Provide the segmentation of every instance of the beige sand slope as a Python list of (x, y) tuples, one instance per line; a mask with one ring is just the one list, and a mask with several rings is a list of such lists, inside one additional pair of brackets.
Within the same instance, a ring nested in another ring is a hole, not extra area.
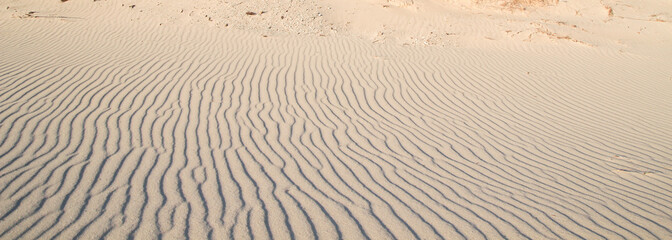
[[(672, 63), (668, 21), (646, 21), (630, 16), (594, 23), (589, 16), (572, 36), (590, 45), (562, 38), (507, 38), (506, 31), (487, 40), (486, 34), (498, 32), (496, 24), (459, 35), (438, 45), (463, 47), (404, 45), (405, 25), (399, 24), (396, 40), (378, 43), (355, 27), (337, 24), (347, 15), (327, 15), (324, 24), (294, 22), (294, 31), (238, 28), (204, 18), (179, 15), (182, 7), (189, 11), (215, 11), (191, 6), (165, 6), (153, 1), (65, 1), (2, 1), (0, 18), (0, 239), (125, 239), (181, 238), (204, 239), (290, 238), (361, 239), (672, 239)], [(506, 17), (469, 17), (468, 11), (492, 11), (485, 7), (462, 11), (466, 24), (507, 22)], [(618, 26), (647, 26), (656, 36), (640, 31), (640, 40)], [(266, 16), (241, 14), (229, 17), (241, 23)], [(533, 26), (522, 21), (527, 12), (512, 12), (517, 26)], [(338, 31), (320, 32), (333, 24)]]

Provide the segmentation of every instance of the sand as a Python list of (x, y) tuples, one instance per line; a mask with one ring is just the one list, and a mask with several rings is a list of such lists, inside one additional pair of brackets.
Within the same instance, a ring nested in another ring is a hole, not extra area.
[(672, 239), (672, 32), (671, 5), (663, 1), (562, 1), (528, 5), (488, 2), (419, 0), (273, 1), (220, 2), (211, 0), (162, 2), (153, 0), (91, 1), (4, 1), (0, 1), (0, 239), (186, 239), (316, 239)]

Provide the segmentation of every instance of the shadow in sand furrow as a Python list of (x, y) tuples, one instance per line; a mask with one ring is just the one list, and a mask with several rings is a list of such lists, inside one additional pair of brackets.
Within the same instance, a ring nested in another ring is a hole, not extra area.
[[(646, 59), (609, 51), (562, 48), (524, 51), (406, 47), (368, 44), (355, 39), (326, 38), (262, 37), (247, 33), (213, 32), (195, 28), (147, 28), (145, 36), (133, 33), (140, 25), (121, 29), (112, 22), (61, 42), (52, 41), (78, 32), (81, 25), (51, 22), (45, 26), (27, 22), (37, 30), (7, 37), (16, 50), (0, 50), (9, 56), (0, 60), (0, 160), (0, 238), (335, 238), (342, 239), (403, 238), (415, 239), (556, 238), (667, 238), (670, 233), (670, 146), (668, 114), (640, 106), (663, 106), (664, 83), (654, 80), (669, 75), (669, 69), (646, 69)], [(628, 100), (640, 96), (641, 104)]]
[[(294, 225), (298, 225), (302, 222), (307, 222), (307, 223), (310, 227), (311, 233), (307, 236), (312, 236), (313, 239), (318, 239), (318, 232), (316, 228), (311, 219), (311, 218), (306, 210), (297, 199), (291, 194), (290, 194), (288, 190), (285, 190), (285, 194), (290, 197), (293, 203), (296, 204), (301, 213), (302, 218), (303, 216), (303, 221), (295, 220), (300, 222), (294, 223)], [(338, 234), (338, 239), (342, 238), (342, 237), (341, 233), (336, 224), (332, 220), (331, 224), (335, 227)], [(286, 225), (291, 229), (292, 224), (290, 223), (289, 219), (286, 219)], [(292, 231), (291, 237), (295, 237), (295, 235)], [(302, 237), (306, 237), (306, 236), (302, 234)]]
[[(530, 207), (534, 210), (533, 212), (529, 212), (529, 210), (522, 210), (529, 214), (538, 213), (543, 213), (547, 210), (536, 209), (538, 208)], [(520, 200), (516, 200), (515, 202), (508, 204), (510, 203), (505, 204), (507, 205), (506, 207), (510, 209), (516, 209), (518, 205), (516, 203)], [(535, 204), (533, 205), (539, 205), (553, 209), (553, 208), (537, 201), (533, 201), (531, 202)], [(554, 214), (555, 214), (566, 211), (566, 210), (557, 211), (553, 210)], [(569, 229), (566, 227), (562, 227), (563, 231), (566, 233)], [(559, 223), (553, 220), (554, 224), (552, 225), (558, 225)], [(532, 206), (528, 203), (523, 203), (528, 206)], [(549, 217), (548, 216), (547, 214), (544, 218), (545, 218)], [(500, 199), (501, 202), (504, 199)], [(572, 227), (573, 230), (576, 227)], [(563, 234), (564, 236), (563, 232), (558, 234)], [(502, 202), (505, 203), (506, 201)], [(548, 201), (548, 199), (545, 200)]]
[[(7, 114), (2, 114), (5, 115), (2, 119), (3, 125), (2, 127), (7, 127), (7, 131), (16, 130), (23, 130), (22, 128), (18, 128), (14, 127), (15, 124), (19, 124), (24, 123), (21, 121), (17, 123), (17, 122), (21, 116), (25, 116), (29, 114), (19, 108)], [(12, 136), (16, 136), (18, 134), (12, 134), (8, 131), (5, 137), (4, 135), (2, 142), (0, 142), (0, 146), (7, 146), (7, 142), (8, 138)], [(69, 96), (71, 91), (67, 93), (65, 89), (59, 88), (59, 93), (58, 91), (60, 97)], [(51, 102), (58, 102), (58, 105), (56, 109), (60, 109), (63, 105), (63, 101), (60, 101), (59, 98), (54, 98)], [(67, 76), (71, 75), (75, 68), (71, 67), (69, 71), (61, 78), (67, 78)], [(19, 94), (23, 97), (25, 97), (37, 94), (35, 93), (31, 94), (30, 92), (26, 93)], [(18, 150), (14, 148), (19, 140), (18, 137), (15, 142), (11, 144), (12, 148), (11, 149)], [(22, 106), (30, 102), (28, 101), (19, 101), (23, 103)], [(5, 157), (3, 156), (10, 151), (0, 154), (0, 157)], [(31, 77), (39, 80), (40, 78), (36, 76)], [(20, 92), (18, 91), (12, 95), (18, 94)], [(12, 117), (14, 118), (11, 122), (9, 122)], [(29, 86), (24, 86), (25, 89)], [(14, 116), (19, 115), (18, 118)], [(35, 81), (37, 85), (38, 81)], [(31, 82), (30, 80), (27, 82)]]
[[(87, 121), (85, 120), (85, 122)], [(94, 134), (95, 136), (96, 134)], [(74, 118), (73, 118), (74, 119)], [(74, 120), (73, 121), (74, 121)], [(80, 178), (81, 179), (81, 178)], [(88, 200), (87, 200), (88, 201)], [(86, 204), (85, 205), (86, 205)]]
[[(271, 190), (273, 198), (269, 203), (271, 204), (275, 203), (279, 203), (279, 207), (285, 220), (285, 223), (288, 224), (287, 215), (285, 208), (279, 200), (278, 196), (275, 193), (275, 189), (277, 188), (276, 181), (277, 177), (272, 177), (265, 169), (273, 170), (277, 167), (283, 167), (285, 163), (280, 164), (274, 163), (270, 160), (277, 159), (269, 157), (264, 149), (266, 149), (271, 146), (266, 146), (268, 143), (266, 138), (254, 137), (260, 135), (253, 133), (258, 132), (266, 136), (267, 136), (268, 129), (265, 122), (261, 119), (261, 114), (266, 108), (266, 104), (260, 105), (257, 103), (256, 106), (261, 106), (261, 108), (257, 107), (248, 109), (246, 116), (251, 125), (251, 129), (258, 129), (261, 131), (249, 131), (248, 141), (252, 141), (255, 147), (250, 149), (255, 151), (250, 153), (254, 155), (260, 155), (263, 157), (259, 158), (255, 157), (254, 159), (265, 159), (265, 162), (257, 161), (265, 178), (270, 180), (271, 185)], [(280, 183), (288, 180), (293, 181), (282, 171), (279, 177), (286, 180), (279, 182)], [(250, 105), (254, 103), (251, 93), (250, 96)], [(259, 89), (262, 89), (261, 85), (263, 81), (259, 80)], [(289, 230), (290, 235), (294, 234), (293, 230)], [(261, 96), (258, 96), (257, 102), (259, 103)], [(253, 109), (257, 114), (252, 113)], [(263, 69), (259, 72), (265, 72)], [(260, 152), (255, 153), (257, 149)], [(254, 122), (261, 122), (260, 124)], [(269, 164), (271, 166), (264, 166)], [(247, 140), (241, 139), (241, 140), (245, 141)]]
[[(87, 207), (88, 203), (88, 197), (86, 201), (85, 199), (84, 205), (82, 209), (84, 209), (84, 207)], [(81, 216), (81, 211), (77, 218), (76, 217), (74, 221), (76, 222)], [(138, 161), (138, 165), (134, 169), (138, 169), (136, 168), (140, 166), (141, 165), (139, 165), (141, 161)], [(88, 189), (90, 188), (87, 187), (82, 187)], [(135, 171), (136, 170), (134, 170), (132, 174), (133, 175)], [(77, 150), (79, 149), (75, 150), (75, 151), (79, 151)], [(92, 152), (88, 153), (91, 154), (91, 153)], [(142, 157), (139, 158), (142, 159)], [(84, 178), (87, 179), (89, 178)], [(91, 186), (93, 185), (92, 183)], [(79, 210), (82, 211), (84, 210)], [(89, 158), (91, 158), (90, 156)]]
[[(387, 187), (381, 185), (381, 188), (388, 199), (393, 199), (393, 201), (387, 200), (385, 201), (394, 203), (398, 202), (400, 206), (395, 208), (395, 212), (403, 212), (409, 211), (412, 219), (404, 220), (404, 222), (408, 222), (417, 223), (419, 218), (419, 221), (427, 226), (414, 227), (421, 229), (423, 234), (429, 232), (426, 228), (436, 235), (430, 237), (437, 237), (441, 234), (422, 216), (420, 211), (424, 212), (428, 209), (426, 204), (411, 194), (396, 182), (398, 182), (399, 176), (395, 174), (393, 176), (389, 176), (380, 164), (370, 161), (376, 171), (382, 172), (382, 179), (380, 183), (389, 186)], [(359, 149), (365, 152), (364, 154), (358, 152), (348, 146), (349, 150), (356, 154), (361, 159), (371, 159), (375, 156), (372, 153), (362, 149)], [(412, 207), (408, 204), (418, 205), (423, 206), (418, 209), (418, 207)], [(395, 171), (399, 168), (392, 166)], [(389, 160), (382, 160), (385, 162), (389, 163)], [(436, 213), (430, 210), (429, 210), (429, 212)], [(418, 235), (414, 237), (420, 238)], [(384, 159), (383, 157), (378, 159)], [(445, 239), (445, 236), (441, 237)], [(369, 155), (368, 157), (364, 155)], [(410, 211), (412, 209), (415, 211)], [(408, 227), (412, 229), (409, 225)]]
[[(26, 149), (25, 147), (24, 152), (27, 148), (28, 147), (30, 146), (26, 146)], [(16, 146), (15, 145), (15, 147), (16, 147)]]
[[(200, 123), (198, 119), (194, 120), (193, 115), (197, 115), (197, 113), (192, 113), (191, 108), (182, 104), (192, 105), (195, 101), (194, 91), (186, 84), (191, 84), (195, 81), (202, 78), (202, 74), (210, 74), (212, 70), (211, 65), (202, 65), (197, 63), (204, 59), (199, 56), (195, 56), (196, 58), (187, 68), (184, 73), (180, 78), (184, 83), (178, 94), (177, 99), (180, 105), (180, 112), (179, 117), (175, 124), (175, 129), (181, 128), (185, 132), (178, 134), (174, 130), (174, 143), (181, 152), (176, 158), (183, 163), (175, 170), (178, 177), (176, 189), (180, 193), (181, 201), (187, 201), (189, 210), (185, 221), (189, 223), (185, 230), (185, 236), (200, 236), (195, 234), (203, 234), (208, 235), (212, 232), (204, 233), (197, 228), (203, 229), (203, 225), (191, 223), (199, 223), (207, 219), (209, 211), (208, 210), (207, 201), (203, 196), (201, 187), (204, 180), (195, 182), (193, 177), (186, 177), (190, 171), (193, 175), (194, 164), (196, 161), (196, 166), (202, 166), (202, 159), (199, 157), (201, 153), (198, 135), (192, 136), (191, 133), (198, 129)], [(143, 127), (143, 122), (141, 120), (139, 130), (141, 138), (142, 137)], [(191, 139), (196, 141), (195, 147), (191, 142)], [(182, 98), (182, 94), (187, 95), (186, 99)], [(200, 199), (191, 197), (199, 195)], [(196, 124), (188, 124), (196, 120)], [(193, 218), (202, 218), (197, 221)], [(190, 109), (187, 111), (181, 111), (184, 109)], [(150, 136), (149, 140), (153, 140)], [(144, 140), (140, 139), (141, 143)]]
[[(556, 103), (563, 103), (554, 106), (557, 108), (546, 108), (551, 111), (558, 111), (554, 109), (560, 109), (564, 107), (563, 105), (567, 105), (583, 110), (587, 112), (596, 111), (603, 113), (619, 111), (612, 107), (616, 104), (607, 104), (610, 106), (600, 107), (597, 109), (585, 109), (585, 104), (576, 104), (578, 103), (582, 103), (577, 101), (569, 102), (570, 98), (566, 96), (568, 92), (573, 96), (577, 95), (572, 93), (585, 90), (579, 89), (565, 89), (565, 86), (559, 86), (549, 81), (536, 81), (527, 83), (528, 84), (533, 84), (536, 82), (538, 86), (532, 86), (529, 91), (532, 92), (536, 89), (544, 89), (555, 93), (555, 98), (547, 102)], [(590, 96), (597, 99), (601, 99), (600, 103), (607, 102), (617, 99), (623, 98), (617, 95), (611, 94), (600, 95), (602, 94), (612, 92), (618, 92), (618, 89), (614, 88), (620, 84), (602, 84), (599, 82), (593, 80), (593, 78), (581, 76), (580, 81), (588, 83), (586, 88), (590, 89), (592, 84), (606, 90), (600, 92)], [(603, 119), (592, 118), (593, 114), (584, 114), (579, 117), (589, 119), (592, 121), (602, 121)], [(577, 70), (587, 71), (587, 69), (583, 66), (576, 66)], [(552, 80), (566, 80), (555, 76), (554, 76)], [(586, 71), (586, 76), (594, 75), (594, 74)], [(620, 71), (617, 69), (611, 69), (608, 71)], [(559, 69), (555, 72), (560, 72), (564, 70)], [(545, 95), (541, 95), (538, 97), (545, 97)], [(539, 85), (538, 84), (545, 84), (545, 86)], [(558, 68), (554, 66), (553, 68)]]
[[(341, 163), (340, 166), (346, 169), (347, 174), (347, 178), (352, 179), (353, 182), (350, 181), (349, 183), (360, 183), (361, 181), (357, 179), (357, 175), (340, 159), (338, 158), (332, 159)], [(360, 199), (364, 201), (366, 205), (370, 206), (370, 204), (368, 200), (356, 190), (349, 185), (351, 184), (347, 184), (348, 188), (360, 197)], [(359, 224), (360, 220), (355, 220), (355, 221), (361, 230), (363, 228), (362, 227), (360, 223)], [(343, 179), (340, 174), (336, 172), (336, 173), (339, 177), (339, 179)], [(340, 151), (334, 152), (330, 150), (331, 154), (336, 154)], [(378, 222), (380, 222), (380, 220), (374, 216), (372, 216)], [(330, 164), (333, 170), (334, 169), (338, 169), (332, 165)], [(349, 213), (349, 214), (353, 220), (356, 218), (352, 218), (352, 213)], [(347, 211), (347, 208), (344, 209), (348, 212), (350, 212), (351, 211)], [(361, 233), (365, 233), (364, 229)]]

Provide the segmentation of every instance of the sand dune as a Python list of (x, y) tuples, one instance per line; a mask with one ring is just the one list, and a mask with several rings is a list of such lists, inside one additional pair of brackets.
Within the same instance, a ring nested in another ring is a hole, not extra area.
[(85, 15), (87, 4), (80, 4), (83, 21), (72, 18), (14, 18), (0, 22), (0, 239), (192, 238), (197, 239), (297, 238), (356, 239), (671, 239), (672, 234), (672, 70), (668, 58), (572, 44), (516, 45), (482, 48), (451, 48), (372, 44), (364, 38), (335, 36), (304, 36), (266, 37), (240, 30), (217, 31), (203, 25), (177, 26), (115, 21)]

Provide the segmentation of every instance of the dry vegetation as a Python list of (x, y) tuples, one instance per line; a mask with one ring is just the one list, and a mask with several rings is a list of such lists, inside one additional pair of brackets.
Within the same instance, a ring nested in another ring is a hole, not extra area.
[(558, 3), (558, 0), (473, 0), (474, 3), (480, 5), (495, 5), (507, 8), (523, 8), (536, 6), (537, 7), (541, 6), (554, 5)]

